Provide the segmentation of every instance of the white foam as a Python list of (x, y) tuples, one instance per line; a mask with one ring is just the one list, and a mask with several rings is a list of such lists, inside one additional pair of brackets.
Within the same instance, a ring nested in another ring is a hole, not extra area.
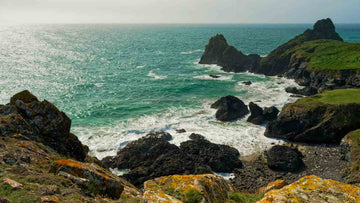
[(205, 80), (222, 80), (222, 81), (226, 80), (231, 81), (233, 77), (233, 75), (216, 75), (220, 77), (216, 78), (214, 78), (209, 75), (201, 75), (199, 76), (194, 76), (193, 78)]
[[(217, 121), (214, 117), (216, 110), (209, 107), (215, 101), (211, 101), (205, 101), (201, 107), (196, 109), (188, 108), (171, 108), (162, 113), (151, 115), (147, 115), (136, 118), (131, 118), (124, 122), (119, 123), (114, 126), (92, 127), (74, 127), (73, 130), (79, 137), (82, 142), (90, 147), (91, 153), (101, 159), (106, 156), (115, 155), (117, 150), (123, 147), (130, 141), (136, 140), (150, 132), (159, 131), (163, 131), (168, 132), (174, 136), (170, 142), (177, 145), (189, 139), (190, 133), (197, 133), (202, 135), (210, 141), (214, 143), (228, 145), (236, 148), (240, 153), (243, 156), (262, 151), (272, 146), (272, 143), (282, 143), (282, 141), (268, 138), (264, 136), (265, 126), (256, 125), (246, 122), (246, 117), (234, 122), (223, 122)], [(263, 107), (268, 106), (276, 106), (280, 109), (285, 103), (295, 101), (297, 98), (291, 98), (289, 94), (284, 91), (285, 86), (296, 85), (294, 81), (283, 78), (273, 77), (269, 77), (268, 81), (264, 82), (255, 82), (249, 86), (244, 85), (240, 82), (234, 87), (240, 91), (247, 91), (247, 94), (236, 95), (246, 103), (254, 101)], [(182, 133), (177, 133), (175, 129), (184, 129), (188, 132)]]
[(135, 68), (141, 69), (145, 67), (146, 66), (138, 66)]
[(195, 53), (203, 52), (203, 50), (199, 49), (197, 50), (182, 52), (180, 53), (183, 55), (187, 55)]
[(156, 70), (160, 70), (158, 69), (152, 69), (154, 70), (150, 70), (147, 76), (150, 77), (152, 77), (156, 80), (161, 80), (167, 78), (167, 76), (157, 75), (152, 71)]

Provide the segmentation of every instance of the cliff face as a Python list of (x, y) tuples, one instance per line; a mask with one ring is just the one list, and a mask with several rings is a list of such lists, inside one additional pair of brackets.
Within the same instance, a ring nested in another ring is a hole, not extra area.
[(205, 49), (205, 51), (199, 63), (202, 64), (216, 64), (222, 67), (223, 70), (229, 72), (238, 72), (245, 71), (251, 69), (258, 69), (260, 62), (261, 56), (254, 54), (248, 55), (248, 56), (239, 51), (233, 46), (229, 46), (226, 40), (223, 35), (218, 34), (210, 39), (208, 44)]

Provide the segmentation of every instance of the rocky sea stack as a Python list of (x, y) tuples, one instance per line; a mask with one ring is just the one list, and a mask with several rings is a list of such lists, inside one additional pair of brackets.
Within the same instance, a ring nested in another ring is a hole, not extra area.
[(244, 104), (245, 103), (236, 97), (232, 96), (227, 96), (221, 98), (211, 105), (211, 108), (213, 108), (217, 109), (216, 116), (217, 119), (221, 121), (232, 121), (240, 118), (244, 116), (249, 113), (248, 107)]

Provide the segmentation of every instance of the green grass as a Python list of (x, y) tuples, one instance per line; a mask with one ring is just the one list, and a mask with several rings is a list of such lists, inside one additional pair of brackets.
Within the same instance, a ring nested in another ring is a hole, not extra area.
[(297, 57), (306, 57), (309, 62), (309, 64), (307, 68), (314, 69), (343, 70), (348, 69), (360, 69), (360, 44), (356, 43), (352, 43), (344, 42), (333, 40), (316, 40), (314, 41), (309, 41), (295, 47), (295, 51), (294, 55)]
[(314, 100), (322, 103), (334, 105), (345, 104), (355, 103), (360, 104), (360, 89), (339, 89), (337, 90), (332, 90), (323, 92), (323, 93), (312, 96), (310, 98)]
[(234, 192), (230, 194), (229, 195), (229, 199), (238, 203), (254, 203), (260, 200), (264, 197), (264, 194), (250, 193)]
[(185, 196), (184, 203), (197, 203), (201, 202), (202, 198), (202, 196), (201, 192), (195, 189), (190, 189), (189, 191), (185, 193)]

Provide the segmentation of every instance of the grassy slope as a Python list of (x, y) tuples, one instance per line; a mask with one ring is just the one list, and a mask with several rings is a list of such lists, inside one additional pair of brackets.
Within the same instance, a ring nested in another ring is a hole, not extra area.
[(313, 41), (309, 41), (297, 46), (293, 50), (289, 50), (287, 53), (294, 51), (294, 55), (299, 58), (305, 57), (309, 63), (308, 68), (319, 69), (339, 70), (352, 69), (360, 69), (360, 44), (356, 43), (351, 43), (332, 40), (317, 40)]
[(302, 98), (295, 102), (295, 104), (302, 106), (307, 106), (310, 108), (318, 105), (325, 104), (337, 105), (344, 104), (356, 103), (360, 104), (360, 89), (339, 89), (335, 90), (331, 90), (323, 92), (323, 93), (308, 97)]

